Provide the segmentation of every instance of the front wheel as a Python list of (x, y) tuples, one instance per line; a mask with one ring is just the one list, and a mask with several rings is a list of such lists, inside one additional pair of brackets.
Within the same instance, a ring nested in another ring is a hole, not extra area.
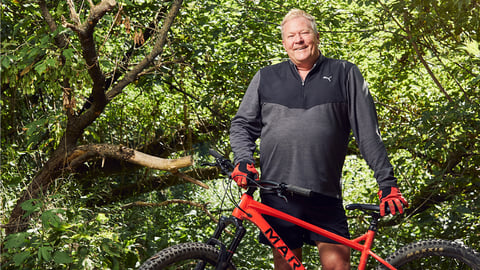
[[(163, 249), (150, 258), (140, 266), (139, 270), (180, 269), (216, 269), (220, 252), (216, 247), (202, 243), (184, 243)], [(235, 269), (234, 265), (230, 262), (227, 267), (221, 269)]]
[[(480, 257), (479, 253), (469, 248), (461, 243), (451, 241), (439, 240), (428, 240), (410, 244), (398, 250), (387, 258), (386, 261), (396, 268), (401, 270), (418, 269), (447, 269), (451, 270), (456, 269), (469, 269), (480, 270)], [(378, 268), (381, 269), (388, 269), (382, 265)]]

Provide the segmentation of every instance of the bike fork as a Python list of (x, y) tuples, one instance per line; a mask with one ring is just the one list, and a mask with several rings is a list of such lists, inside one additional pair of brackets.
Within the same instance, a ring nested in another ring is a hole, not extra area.
[[(235, 217), (223, 217), (223, 215), (220, 219), (213, 235), (207, 242), (207, 244), (220, 247), (220, 252), (216, 269), (226, 269), (229, 263), (232, 259), (235, 252), (244, 236), (247, 230), (244, 228), (242, 220)], [(230, 244), (229, 248), (227, 249), (224, 243), (219, 240), (225, 228), (230, 224), (234, 224), (236, 229), (234, 238)], [(195, 269), (204, 269), (204, 263), (199, 262)]]

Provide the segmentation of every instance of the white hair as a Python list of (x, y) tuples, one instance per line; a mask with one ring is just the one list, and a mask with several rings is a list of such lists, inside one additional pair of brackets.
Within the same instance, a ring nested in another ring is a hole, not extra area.
[(299, 17), (302, 17), (306, 19), (311, 23), (311, 27), (314, 32), (315, 36), (316, 35), (318, 34), (317, 25), (314, 17), (308, 13), (302, 10), (298, 9), (291, 9), (285, 16), (281, 24), (281, 34), (283, 39), (284, 29), (284, 27), (285, 23), (292, 19)]

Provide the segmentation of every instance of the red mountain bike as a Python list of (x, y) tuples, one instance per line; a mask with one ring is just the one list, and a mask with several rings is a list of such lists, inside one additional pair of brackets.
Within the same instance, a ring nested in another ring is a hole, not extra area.
[[(479, 253), (458, 242), (442, 240), (427, 240), (410, 244), (396, 251), (385, 259), (383, 259), (373, 252), (371, 248), (377, 229), (377, 224), (380, 217), (378, 205), (364, 204), (351, 204), (346, 206), (347, 210), (360, 209), (371, 217), (370, 226), (367, 232), (361, 236), (350, 240), (265, 205), (253, 199), (252, 194), (259, 188), (275, 192), (280, 196), (290, 193), (305, 196), (311, 196), (312, 192), (306, 189), (290, 185), (264, 181), (260, 182), (250, 181), (252, 182), (237, 204), (230, 217), (221, 217), (213, 236), (205, 243), (185, 243), (169, 247), (159, 252), (145, 262), (139, 269), (145, 270), (150, 269), (236, 269), (232, 260), (235, 252), (246, 232), (242, 224), (244, 220), (248, 220), (258, 227), (271, 243), (282, 255), (293, 269), (305, 269), (301, 262), (271, 227), (262, 215), (268, 215), (282, 219), (329, 238), (353, 249), (361, 252), (358, 269), (365, 269), (368, 258), (372, 257), (379, 262), (378, 269), (443, 269), (447, 270), (456, 269), (469, 269), (480, 270), (480, 257)], [(234, 167), (230, 161), (213, 150), (209, 150), (217, 162), (208, 165), (218, 166), (225, 175), (229, 176)], [(220, 240), (223, 232), (228, 225), (235, 225), (235, 234), (228, 246)]]

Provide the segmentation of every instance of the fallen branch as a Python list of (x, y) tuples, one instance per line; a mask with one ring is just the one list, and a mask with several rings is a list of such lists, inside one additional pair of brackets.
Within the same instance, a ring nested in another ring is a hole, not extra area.
[(209, 187), (205, 184), (202, 182), (198, 181), (198, 180), (191, 177), (185, 174), (180, 172), (176, 172), (175, 175), (177, 175), (183, 179), (198, 186), (200, 186), (206, 189), (209, 189)]
[[(171, 171), (178, 174), (177, 169), (188, 167), (193, 165), (193, 161), (192, 156), (187, 156), (176, 159), (165, 159), (143, 153), (120, 145), (100, 144), (91, 144), (87, 145), (78, 146), (68, 158), (67, 161), (70, 168), (75, 168), (79, 165), (93, 158), (107, 158), (105, 157), (121, 160), (149, 168), (167, 171)], [(192, 182), (191, 179), (185, 179)]]

